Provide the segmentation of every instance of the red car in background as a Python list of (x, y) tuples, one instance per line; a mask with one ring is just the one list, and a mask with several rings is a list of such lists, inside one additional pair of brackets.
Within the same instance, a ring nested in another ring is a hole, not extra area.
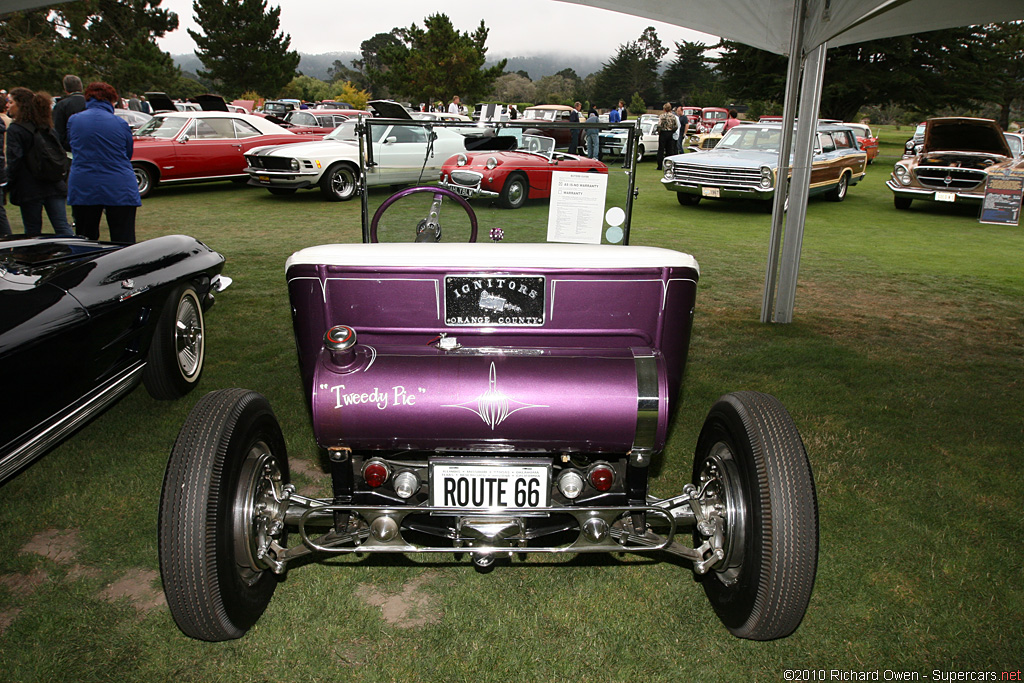
[(698, 133), (710, 133), (715, 124), (719, 122), (728, 119), (728, 110), (720, 107), (706, 107), (701, 110), (701, 120), (698, 126)]
[(342, 123), (350, 118), (358, 116), (372, 116), (371, 112), (365, 110), (347, 109), (309, 109), (305, 110), (296, 110), (288, 112), (283, 120), (270, 116), (266, 118), (297, 134), (315, 133), (325, 135), (331, 132)]
[[(545, 136), (523, 135), (518, 148), (501, 151), (486, 151), (461, 153), (451, 157), (443, 164), (440, 185), (464, 197), (496, 197), (502, 207), (512, 209), (520, 208), (530, 199), (550, 198), (552, 175), (554, 171), (608, 173), (608, 167), (598, 160), (555, 151), (555, 139)], [(516, 137), (507, 136), (509, 146), (515, 143)]]
[(296, 134), (264, 118), (246, 114), (212, 111), (188, 111), (160, 113), (136, 131), (132, 161), (141, 196), (145, 197), (160, 183), (247, 179), (245, 153), (255, 147), (323, 139), (323, 134)]
[(844, 123), (843, 125), (853, 129), (860, 147), (867, 155), (867, 163), (870, 165), (879, 153), (879, 139), (877, 135), (874, 135), (869, 126), (865, 124), (853, 123)]
[(683, 106), (683, 113), (687, 118), (691, 133), (695, 132), (697, 127), (700, 123), (702, 116), (702, 109), (699, 107), (689, 107)]
[[(533, 128), (526, 131), (539, 135), (554, 138), (557, 147), (562, 148), (569, 146), (571, 134), (571, 128), (555, 128), (548, 125), (553, 122), (568, 123), (573, 107), (562, 105), (550, 105), (546, 104), (529, 107), (523, 111), (519, 122), (532, 124)], [(584, 122), (587, 117), (586, 112), (580, 112), (580, 121)]]

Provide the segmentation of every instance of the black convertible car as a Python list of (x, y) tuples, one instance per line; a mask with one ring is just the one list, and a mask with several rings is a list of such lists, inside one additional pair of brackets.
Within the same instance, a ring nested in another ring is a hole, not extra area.
[(166, 236), (131, 245), (96, 242), (78, 238), (0, 237), (0, 374), (5, 386), (0, 398), (0, 485), (142, 381), (156, 399), (176, 399), (191, 391), (198, 382), (204, 365), (204, 312), (212, 305), (214, 292), (223, 290), (231, 280), (220, 275), (225, 258), (190, 236)]

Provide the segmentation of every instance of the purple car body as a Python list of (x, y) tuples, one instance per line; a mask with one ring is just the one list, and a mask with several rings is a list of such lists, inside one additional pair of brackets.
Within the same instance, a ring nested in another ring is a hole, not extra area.
[[(309, 499), (290, 485), (285, 439), (265, 397), (243, 389), (220, 390), (203, 398), (183, 426), (169, 461), (161, 508), (161, 572), (171, 614), (185, 634), (208, 641), (238, 638), (259, 618), (289, 563), (311, 554), (427, 553), (469, 557), (483, 571), (516, 554), (664, 553), (689, 561), (724, 624), (740, 638), (783, 638), (799, 625), (810, 597), (817, 560), (817, 507), (809, 464), (793, 420), (775, 398), (751, 391), (725, 395), (712, 407), (698, 440), (691, 484), (666, 499), (649, 492), (652, 464), (665, 447), (686, 360), (700, 270), (693, 256), (655, 247), (558, 244), (446, 243), (429, 240), (423, 243), (339, 244), (307, 248), (290, 256), (285, 267), (300, 369), (315, 436), (332, 479), (331, 497)], [(417, 227), (409, 237), (430, 237)]]
[[(318, 441), (323, 448), (398, 449), (470, 448), (475, 444), (503, 445), (509, 452), (624, 452), (637, 448), (660, 452), (667, 436), (671, 398), (678, 390), (687, 348), (698, 273), (693, 257), (662, 249), (547, 245), (542, 266), (532, 245), (459, 244), (373, 245), (318, 246), (293, 255), (286, 266), (300, 360)], [(656, 428), (638, 434), (638, 368), (649, 364), (657, 379)], [(339, 360), (323, 344), (324, 331), (340, 324), (358, 330), (358, 344)], [(488, 397), (511, 403), (498, 418), (482, 417)], [(459, 345), (448, 350), (431, 343), (444, 333)], [(582, 259), (593, 266), (568, 268), (563, 264)], [(472, 300), (466, 311), (452, 310), (461, 300)]]

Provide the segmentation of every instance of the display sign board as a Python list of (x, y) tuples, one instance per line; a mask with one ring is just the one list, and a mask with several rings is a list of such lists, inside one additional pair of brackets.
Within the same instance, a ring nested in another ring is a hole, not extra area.
[(553, 242), (587, 243), (600, 244), (603, 224), (608, 178), (607, 174), (593, 173), (553, 172), (548, 221), (547, 240)]
[(1009, 225), (1019, 225), (1022, 196), (1024, 192), (1024, 171), (1015, 170), (1005, 174), (993, 174), (988, 177), (979, 220), (982, 223)]

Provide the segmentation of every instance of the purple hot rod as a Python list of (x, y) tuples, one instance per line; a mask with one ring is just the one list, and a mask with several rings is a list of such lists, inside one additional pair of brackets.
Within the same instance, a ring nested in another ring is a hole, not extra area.
[(233, 388), (204, 396), (182, 428), (168, 464), (160, 513), (160, 560), (165, 592), (174, 620), (187, 635), (209, 641), (240, 637), (257, 621), (290, 563), (313, 554), (439, 553), (471, 557), (479, 569), (520, 553), (663, 553), (690, 564), (724, 624), (740, 638), (769, 639), (786, 636), (799, 625), (811, 594), (817, 563), (817, 507), (812, 472), (797, 429), (781, 403), (766, 394), (743, 392), (723, 396), (711, 409), (697, 443), (691, 482), (664, 499), (648, 489), (651, 467), (666, 444), (687, 355), (699, 273), (693, 256), (654, 247), (553, 244), (441, 243), (441, 203), (465, 201), (437, 187), (415, 189), (433, 194), (431, 214), (408, 233), (420, 243), (328, 245), (303, 249), (287, 259), (286, 276), (303, 385), (317, 441), (327, 456), (333, 484), (332, 496), (316, 499), (299, 495), (290, 483), (284, 438), (267, 400), (257, 392)]

